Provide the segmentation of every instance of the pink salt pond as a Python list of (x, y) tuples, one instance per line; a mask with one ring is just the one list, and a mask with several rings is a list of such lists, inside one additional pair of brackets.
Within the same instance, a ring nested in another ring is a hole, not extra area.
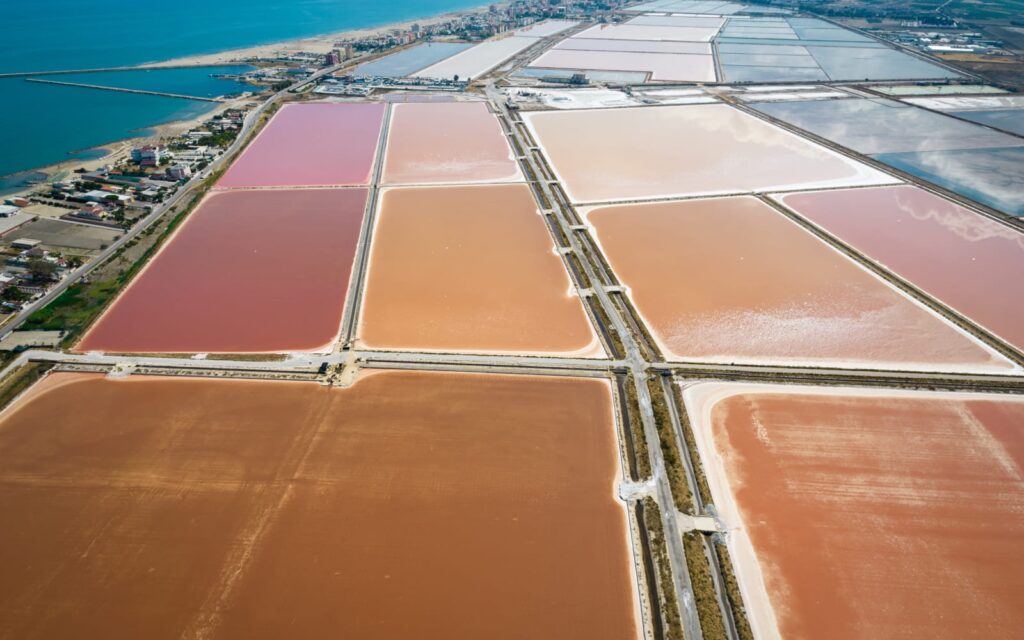
[(221, 188), (364, 185), (369, 183), (386, 105), (378, 103), (310, 103), (285, 105), (258, 135), (217, 184)]
[(78, 351), (165, 353), (320, 351), (330, 345), (338, 334), (367, 197), (366, 189), (309, 189), (216, 192), (205, 200), (184, 225), (81, 341)]

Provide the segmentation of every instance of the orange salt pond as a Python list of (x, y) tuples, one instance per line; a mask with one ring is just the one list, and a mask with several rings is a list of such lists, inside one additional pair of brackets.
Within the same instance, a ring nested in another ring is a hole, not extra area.
[(286, 104), (248, 146), (216, 185), (220, 188), (357, 185), (368, 184), (382, 126), (385, 106), (379, 103), (329, 103)]
[(366, 202), (366, 189), (219, 191), (207, 197), (166, 245), (126, 289), (78, 345), (78, 351), (173, 353), (318, 351), (328, 348), (338, 334)]
[(0, 563), (0, 636), (15, 638), (383, 638), (566, 638), (619, 640), (638, 637), (636, 597), (625, 510), (613, 494), (619, 471), (610, 386), (606, 380), (412, 372), (366, 374), (345, 390), (307, 383), (133, 377), (119, 380), (84, 374), (53, 374), (0, 416)]
[(746, 192), (753, 190), (890, 184), (896, 180), (871, 168), (724, 104), (712, 104), (536, 112), (522, 114), (573, 202), (602, 202), (691, 195), (706, 195)]
[(386, 184), (408, 184), (498, 182), (522, 181), (523, 177), (499, 123), (484, 102), (450, 102), (446, 103), (412, 103), (395, 105), (392, 110), (382, 181)]
[(852, 247), (995, 333), (1019, 349), (1024, 350), (1024, 234), (914, 186), (878, 188), (792, 194), (777, 197), (782, 203)]
[(380, 349), (522, 353), (552, 353), (591, 356), (602, 355), (601, 346), (578, 297), (571, 290), (571, 282), (527, 185), (506, 185), (386, 189), (380, 199), (358, 335), (364, 347)]
[(698, 436), (716, 507), (729, 530), (729, 543), (744, 599), (760, 637), (798, 639), (928, 638), (957, 640), (970, 637), (1015, 638), (1024, 626), (1024, 479), (1024, 399), (1011, 396), (713, 384), (688, 388), (685, 398)]
[(628, 287), (628, 294), (667, 358), (674, 360), (856, 366), (899, 369), (988, 371), (1009, 369), (1013, 366), (868, 272), (753, 196), (592, 208), (584, 214), (619, 280)]

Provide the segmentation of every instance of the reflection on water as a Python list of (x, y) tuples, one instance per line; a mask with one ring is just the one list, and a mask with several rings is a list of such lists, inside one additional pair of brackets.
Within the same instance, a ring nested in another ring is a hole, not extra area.
[(904, 186), (789, 194), (781, 198), (783, 203), (851, 246), (1020, 348), (1024, 348), (1024, 249), (1024, 234), (1018, 231), (916, 187)]
[(360, 65), (354, 70), (353, 75), (358, 76), (369, 76), (402, 77), (423, 69), (471, 47), (469, 43), (430, 42), (397, 52)]
[(874, 157), (880, 161), (946, 188), (979, 202), (1015, 216), (1024, 216), (1024, 191), (1021, 187), (1024, 176), (1024, 147), (1009, 148), (967, 149), (913, 153), (880, 154)]
[(861, 153), (868, 154), (989, 147), (1024, 146), (1023, 140), (939, 114), (891, 100), (853, 98), (840, 100), (818, 100), (749, 104), (755, 109)]

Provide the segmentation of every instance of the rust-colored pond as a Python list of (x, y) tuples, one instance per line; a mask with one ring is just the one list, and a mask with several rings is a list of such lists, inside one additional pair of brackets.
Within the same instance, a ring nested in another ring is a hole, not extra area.
[(700, 385), (688, 392), (690, 409), (699, 415), (699, 430), (716, 506), (731, 529), (730, 542), (742, 590), (761, 637), (851, 640), (867, 638), (1015, 638), (1024, 626), (1024, 479), (1024, 402), (1020, 397), (882, 391)]
[(757, 190), (890, 184), (896, 180), (869, 167), (724, 104), (705, 104), (535, 112), (522, 114), (573, 202), (603, 202), (676, 196), (728, 194)]
[(383, 183), (388, 184), (476, 183), (522, 181), (522, 175), (499, 123), (484, 102), (450, 102), (446, 103), (417, 103), (401, 104), (393, 106), (383, 173)]
[(192, 213), (183, 226), (86, 335), (76, 349), (83, 351), (170, 353), (319, 351), (329, 346), (338, 334), (367, 197), (366, 189), (215, 191)]
[(118, 380), (83, 374), (53, 374), (0, 417), (0, 563), (0, 636), (15, 638), (542, 638), (636, 638), (635, 589), (624, 508), (612, 489), (620, 475), (609, 384), (600, 380), (417, 372), (380, 372), (362, 376), (346, 390), (305, 383), (131, 377)]
[(914, 186), (903, 186), (791, 194), (779, 197), (784, 204), (841, 240), (992, 331), (1024, 351), (1024, 234)]
[(401, 188), (384, 190), (379, 203), (359, 332), (361, 343), (368, 348), (449, 351), (570, 354), (584, 356), (602, 355), (602, 348), (577, 295), (571, 291), (571, 281), (527, 185), (508, 185)]
[(593, 208), (586, 215), (610, 264), (666, 355), (674, 360), (775, 363), (980, 371), (1009, 369), (1012, 365), (900, 293), (758, 199), (747, 196)]
[(383, 103), (309, 103), (286, 105), (279, 111), (233, 164), (217, 184), (220, 188), (361, 185), (368, 184), (380, 134), (385, 108)]

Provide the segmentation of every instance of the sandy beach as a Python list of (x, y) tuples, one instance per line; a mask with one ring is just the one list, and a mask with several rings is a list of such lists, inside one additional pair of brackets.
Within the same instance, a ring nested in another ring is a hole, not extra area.
[[(141, 66), (147, 68), (155, 68), (192, 65), (199, 66), (219, 65), (237, 63), (259, 58), (269, 58), (304, 52), (325, 54), (335, 48), (338, 40), (366, 37), (394, 30), (407, 30), (415, 23), (424, 26), (434, 25), (461, 16), (487, 10), (490, 5), (482, 5), (477, 7), (423, 18), (385, 24), (380, 26), (361, 29), (347, 30), (299, 39), (229, 50), (213, 53), (190, 56), (157, 62)], [(502, 7), (509, 3), (498, 3), (494, 6)]]

